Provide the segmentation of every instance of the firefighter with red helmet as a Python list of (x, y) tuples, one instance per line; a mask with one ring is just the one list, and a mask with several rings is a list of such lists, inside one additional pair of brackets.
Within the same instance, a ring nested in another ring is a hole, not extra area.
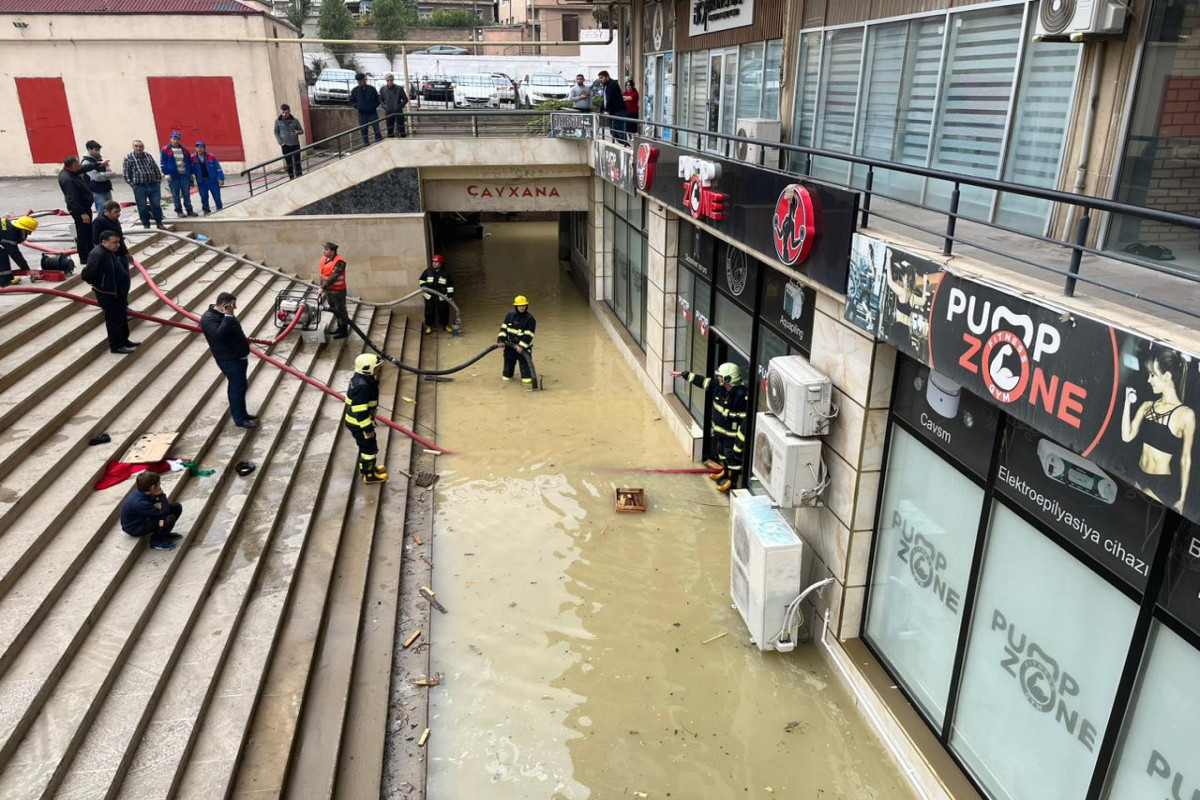
[[(454, 283), (444, 266), (445, 257), (436, 253), (431, 260), (431, 266), (422, 273), (419, 279), (419, 283), (422, 289), (432, 289), (449, 299), (453, 297), (455, 290)], [(428, 291), (424, 293), (424, 333), (431, 333), (435, 326), (440, 326), (448, 333), (454, 332), (450, 322), (450, 303), (444, 298)]]

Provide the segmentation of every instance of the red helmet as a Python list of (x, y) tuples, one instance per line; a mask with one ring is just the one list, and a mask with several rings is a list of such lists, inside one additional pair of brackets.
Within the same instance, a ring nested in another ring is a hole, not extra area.
[(443, 263), (445, 259), (441, 254), (435, 254), (432, 258), (432, 263)]

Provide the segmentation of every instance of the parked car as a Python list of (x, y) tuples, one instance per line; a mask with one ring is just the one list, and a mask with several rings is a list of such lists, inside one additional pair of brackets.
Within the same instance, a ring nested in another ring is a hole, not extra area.
[(548, 99), (562, 100), (566, 98), (571, 83), (561, 74), (534, 73), (525, 75), (519, 86), (519, 96), (521, 105), (525, 107), (535, 106)]
[(419, 98), (425, 102), (451, 102), (453, 98), (452, 80), (444, 76), (425, 76), (420, 79), (419, 86)]
[(518, 95), (517, 84), (511, 77), (504, 73), (491, 73), (490, 76), (496, 86), (499, 103), (510, 105), (515, 107)]
[(498, 108), (500, 103), (498, 93), (495, 82), (491, 76), (482, 74), (469, 74), (455, 77), (452, 85), (454, 107), (459, 108), (482, 107)]
[(423, 50), (413, 52), (412, 54), (449, 55), (468, 55), (472, 52), (469, 49), (457, 46), (447, 45), (435, 45)]
[(314, 99), (316, 103), (348, 103), (351, 89), (356, 85), (354, 72), (350, 70), (328, 68), (321, 71), (314, 86)]

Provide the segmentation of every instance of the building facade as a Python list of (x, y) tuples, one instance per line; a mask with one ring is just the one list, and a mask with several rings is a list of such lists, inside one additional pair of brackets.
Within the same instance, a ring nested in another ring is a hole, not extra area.
[(230, 173), (279, 155), (272, 128), (280, 104), (287, 103), (300, 112), (308, 102), (299, 45), (194, 41), (200, 38), (231, 39), (298, 38), (297, 30), (254, 3), (159, 0), (150, 3), (120, 2), (12, 2), (0, 3), (0, 102), (11, 111), (0, 134), (0, 146), (8, 155), (4, 173), (15, 176), (56, 175), (65, 156), (84, 152), (83, 142), (96, 138), (115, 165), (134, 139), (142, 139), (152, 151), (166, 143), (172, 130), (182, 131), (187, 146), (202, 139)]
[(1200, 667), (1200, 495), (1193, 483), (1200, 342), (1195, 160), (1200, 4), (1163, 0), (1110, 4), (1109, 15), (1077, 37), (1055, 35), (1059, 6), (1032, 2), (659, 2), (634, 3), (630, 61), (643, 93), (643, 116), (633, 142), (596, 141), (591, 211), (563, 221), (563, 255), (662, 416), (696, 459), (711, 455), (706, 394), (669, 374), (675, 369), (707, 374), (731, 360), (749, 377), (748, 489), (766, 494), (759, 430), (773, 390), (765, 381), (771, 358), (799, 354), (832, 380), (838, 413), (822, 443), (824, 494), (820, 506), (786, 510), (811, 557), (810, 581), (832, 578), (815, 603), (816, 635), (828, 623), (830, 652), (887, 743), (926, 797), (1083, 798), (1191, 797), (1200, 790), (1200, 694), (1188, 680)]

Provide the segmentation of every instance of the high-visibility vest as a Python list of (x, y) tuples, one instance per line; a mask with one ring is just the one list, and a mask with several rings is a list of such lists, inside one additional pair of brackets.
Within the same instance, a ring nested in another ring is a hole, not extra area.
[[(327, 259), (323, 257), (320, 262), (319, 269), (322, 287), (326, 283), (334, 271), (336, 265), (341, 261), (344, 265), (344, 260), (340, 255), (336, 255), (331, 259)], [(331, 285), (325, 288), (331, 291), (345, 291), (347, 288), (345, 280), (345, 272), (344, 267), (342, 272), (336, 281)]]

